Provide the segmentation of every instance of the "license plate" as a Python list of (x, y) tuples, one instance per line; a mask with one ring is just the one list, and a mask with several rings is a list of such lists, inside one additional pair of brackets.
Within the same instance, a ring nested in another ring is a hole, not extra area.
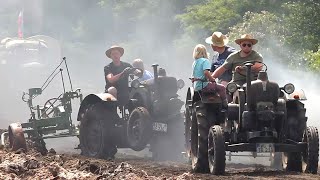
[(153, 123), (153, 129), (154, 131), (167, 132), (167, 124), (164, 123), (160, 123), (157, 122)]
[(259, 153), (265, 153), (272, 152), (276, 151), (274, 149), (274, 144), (272, 143), (257, 143), (256, 146), (256, 152)]

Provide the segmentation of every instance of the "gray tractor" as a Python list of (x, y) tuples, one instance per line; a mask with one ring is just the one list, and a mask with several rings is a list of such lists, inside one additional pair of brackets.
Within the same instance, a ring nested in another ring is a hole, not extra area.
[[(192, 163), (194, 171), (205, 172), (209, 171), (214, 174), (224, 174), (226, 165), (225, 159), (226, 151), (233, 152), (252, 152), (252, 154), (263, 153), (273, 154), (272, 160), (275, 165), (282, 165), (285, 170), (290, 171), (303, 172), (316, 174), (318, 169), (319, 151), (319, 137), (317, 127), (307, 126), (306, 109), (301, 101), (306, 99), (303, 93), (296, 91), (293, 84), (289, 83), (282, 87), (276, 83), (268, 80), (266, 64), (263, 64), (266, 70), (260, 71), (256, 79), (252, 81), (252, 73), (251, 68), (255, 62), (247, 62), (242, 65), (246, 68), (246, 84), (240, 86), (235, 83), (229, 83), (226, 90), (232, 95), (233, 101), (228, 104), (228, 112), (224, 123), (219, 121), (212, 124), (203, 124), (203, 118), (206, 118), (201, 111), (201, 106), (207, 106), (202, 99), (196, 99), (191, 96), (187, 100), (189, 104), (189, 109), (186, 117), (189, 121), (191, 144), (190, 142), (191, 157), (202, 163)], [(210, 119), (219, 119), (218, 112), (215, 108), (210, 108), (210, 112), (216, 115)], [(197, 147), (196, 142), (199, 147), (195, 154), (192, 147)]]
[[(91, 94), (85, 97), (81, 104), (78, 115), (78, 121), (80, 121), (80, 146), (82, 154), (86, 156), (100, 158), (114, 158), (118, 148), (130, 148), (136, 151), (140, 151), (148, 147), (152, 154), (153, 158), (157, 160), (170, 159), (180, 157), (183, 150), (183, 145), (176, 146), (183, 141), (183, 123), (184, 117), (181, 109), (184, 103), (180, 98), (177, 93), (179, 89), (183, 88), (184, 82), (173, 77), (158, 75), (158, 65), (153, 65), (154, 73), (154, 79), (140, 82), (133, 74), (129, 75), (129, 88), (128, 101), (123, 104), (119, 102), (116, 97), (109, 93), (95, 94)], [(137, 69), (133, 67), (132, 72)]]

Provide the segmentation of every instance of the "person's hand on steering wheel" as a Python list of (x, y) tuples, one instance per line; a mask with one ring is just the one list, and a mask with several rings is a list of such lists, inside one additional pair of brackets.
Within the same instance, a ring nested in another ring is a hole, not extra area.
[(135, 75), (140, 78), (143, 76), (143, 71), (141, 69), (135, 68), (134, 72), (132, 73)]
[(235, 69), (235, 71), (239, 73), (245, 69), (245, 67), (243, 66), (236, 66)]
[(126, 67), (128, 68), (125, 68), (122, 72), (123, 75), (128, 75), (132, 69), (131, 67)]

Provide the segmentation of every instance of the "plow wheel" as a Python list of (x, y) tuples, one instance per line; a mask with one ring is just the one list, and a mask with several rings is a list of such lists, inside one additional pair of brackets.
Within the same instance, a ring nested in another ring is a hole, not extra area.
[(103, 107), (103, 104), (98, 103), (87, 107), (89, 108), (83, 110), (84, 114), (80, 118), (80, 134), (79, 134), (81, 154), (85, 156), (97, 158), (102, 158), (106, 159), (109, 158), (113, 158), (117, 151), (115, 143), (113, 140), (114, 126), (114, 122), (118, 116), (116, 112), (111, 112), (110, 109)]
[(9, 146), (13, 152), (19, 149), (24, 149), (24, 151), (27, 151), (26, 141), (24, 135), (24, 133), (22, 127), (20, 123), (13, 123), (9, 125), (8, 130), (9, 142)]
[(224, 133), (222, 129), (219, 125), (214, 125), (216, 126), (211, 127), (209, 131), (208, 142), (208, 157), (210, 172), (215, 175), (221, 175), (225, 173), (226, 160), (225, 157), (226, 154), (225, 149), (225, 142)]
[(193, 121), (192, 119), (191, 134), (191, 151), (192, 169), (194, 172), (205, 173), (209, 172), (208, 153), (208, 141), (209, 123), (207, 119), (206, 109), (205, 105), (201, 103), (197, 103), (196, 106), (196, 119)]
[(133, 110), (129, 118), (128, 124), (127, 127), (127, 133), (128, 143), (131, 148), (136, 151), (140, 151), (144, 149), (149, 141), (149, 140), (151, 136), (152, 128), (151, 118), (147, 109), (143, 107), (137, 107), (137, 108)]
[(307, 145), (307, 146), (306, 150), (302, 153), (302, 171), (306, 173), (318, 174), (317, 173), (318, 168), (319, 152), (319, 138), (318, 131), (316, 127), (307, 127), (304, 133), (303, 138), (303, 143), (304, 141)]

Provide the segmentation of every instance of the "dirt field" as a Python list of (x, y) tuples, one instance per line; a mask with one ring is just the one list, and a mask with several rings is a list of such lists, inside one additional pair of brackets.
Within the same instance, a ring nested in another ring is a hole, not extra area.
[(27, 153), (21, 152), (23, 151), (12, 152), (2, 149), (0, 152), (0, 179), (55, 179), (129, 179), (133, 180), (146, 179), (157, 179), (161, 180), (170, 179), (184, 180), (207, 179), (219, 179), (223, 180), (228, 179), (309, 179), (320, 179), (319, 173), (316, 175), (297, 173), (290, 173), (282, 171), (276, 171), (267, 167), (251, 165), (235, 164), (227, 164), (226, 174), (223, 176), (215, 176), (208, 174), (195, 174), (190, 172), (190, 165), (181, 163), (167, 162), (154, 162), (148, 159), (135, 156), (123, 155), (118, 156), (116, 160), (111, 161), (86, 158), (77, 154), (56, 154), (53, 149), (48, 155), (43, 156), (39, 153), (34, 151), (30, 151)]

